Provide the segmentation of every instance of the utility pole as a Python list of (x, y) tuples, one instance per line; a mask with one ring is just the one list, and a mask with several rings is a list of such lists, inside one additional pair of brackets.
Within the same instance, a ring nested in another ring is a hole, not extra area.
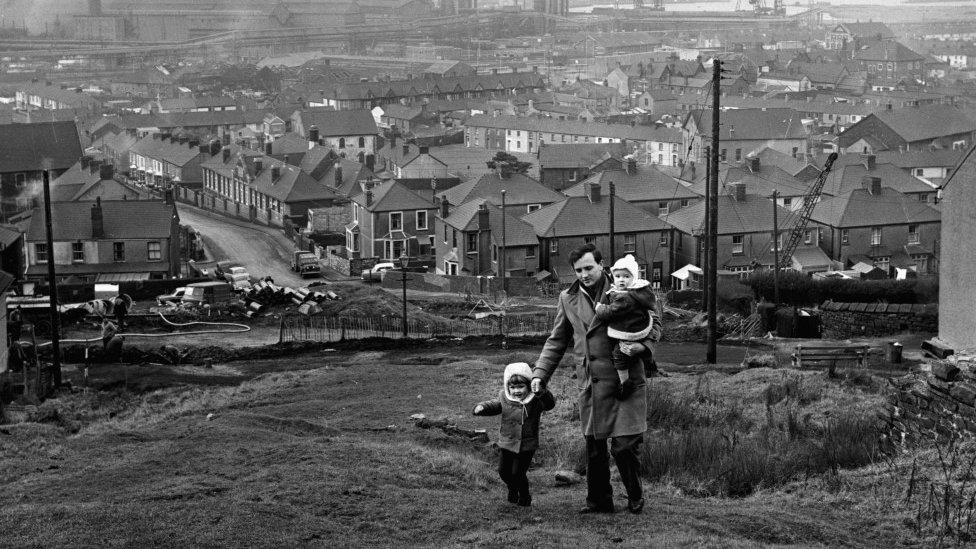
[(706, 363), (715, 364), (717, 357), (716, 343), (717, 339), (717, 301), (716, 297), (717, 279), (717, 249), (718, 199), (717, 201), (719, 162), (718, 156), (720, 145), (720, 105), (721, 61), (713, 59), (712, 94), (713, 99), (710, 158), (712, 167), (708, 184), (710, 188), (710, 192), (708, 209), (711, 220), (708, 237), (708, 270), (706, 274), (708, 290), (708, 311), (707, 350)]
[(506, 259), (505, 255), (506, 249), (506, 190), (501, 190), (502, 216), (502, 251), (499, 260), (500, 273), (502, 278), (502, 290), (505, 291), (507, 297), (507, 286)]
[(62, 384), (60, 354), (60, 322), (58, 304), (57, 284), (55, 274), (52, 222), (50, 187), (50, 171), (45, 169), (43, 173), (43, 185), (46, 239), (49, 294), (52, 345), (52, 358), (53, 380), (55, 388), (59, 388)]
[[(702, 239), (702, 264), (703, 274), (709, 273), (709, 252), (711, 217), (710, 211), (711, 205), (710, 200), (711, 192), (711, 188), (710, 184), (712, 167), (711, 162), (711, 146), (705, 148), (706, 170), (705, 203), (704, 232)], [(709, 301), (709, 284), (703, 284), (702, 303), (703, 308), (707, 310)]]
[(615, 210), (614, 206), (615, 190), (615, 186), (612, 180), (609, 184), (609, 243), (610, 259), (611, 265), (617, 258), (615, 251)]
[(780, 271), (779, 258), (778, 220), (777, 205), (778, 191), (774, 189), (772, 194), (773, 210), (773, 238), (774, 260), (774, 303), (778, 305), (780, 303), (779, 282), (779, 275)]

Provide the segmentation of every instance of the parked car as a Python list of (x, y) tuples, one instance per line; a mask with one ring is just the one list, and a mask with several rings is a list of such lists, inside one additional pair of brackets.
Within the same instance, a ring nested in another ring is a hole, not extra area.
[(157, 296), (156, 301), (159, 306), (164, 306), (172, 304), (176, 304), (182, 302), (183, 298), (187, 291), (188, 287), (178, 287), (171, 293)]
[(294, 251), (291, 267), (293, 271), (298, 272), (303, 277), (318, 277), (321, 273), (321, 267), (317, 258), (314, 253), (306, 251)]
[(217, 262), (215, 267), (215, 271), (218, 276), (222, 278), (227, 274), (232, 267), (243, 267), (239, 261), (229, 260), (223, 260)]
[(230, 283), (235, 291), (246, 291), (251, 289), (250, 275), (246, 272), (241, 273), (229, 273), (225, 275), (225, 279)]
[(396, 270), (395, 264), (391, 262), (381, 262), (376, 264), (370, 269), (363, 270), (361, 276), (364, 281), (371, 282), (376, 282), (382, 280), (382, 273), (387, 271)]

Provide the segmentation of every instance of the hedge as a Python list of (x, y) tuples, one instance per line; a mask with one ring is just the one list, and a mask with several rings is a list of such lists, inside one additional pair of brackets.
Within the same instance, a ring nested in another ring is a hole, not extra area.
[[(790, 270), (780, 272), (780, 301), (785, 304), (803, 306), (819, 304), (827, 300), (838, 302), (876, 302), (881, 301), (889, 303), (938, 303), (938, 277), (924, 277), (906, 280), (871, 280), (849, 279), (814, 279), (804, 274)], [(760, 271), (752, 274), (745, 282), (754, 292), (756, 297), (770, 301), (774, 300), (774, 274), (770, 271)]]

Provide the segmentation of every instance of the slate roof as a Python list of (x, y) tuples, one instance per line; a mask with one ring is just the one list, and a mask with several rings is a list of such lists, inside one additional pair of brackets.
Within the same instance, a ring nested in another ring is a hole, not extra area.
[[(609, 196), (602, 196), (598, 202), (594, 203), (587, 197), (570, 197), (523, 216), (522, 219), (531, 224), (539, 237), (547, 238), (568, 236), (604, 234), (609, 231)], [(668, 223), (617, 196), (614, 201), (615, 233), (633, 233), (665, 230), (671, 227)]]
[[(297, 167), (264, 155), (262, 159), (262, 169), (260, 173), (255, 173), (248, 185), (253, 190), (286, 203), (334, 200), (340, 198), (334, 190), (312, 178), (308, 173)], [(279, 171), (279, 178), (275, 180), (272, 173), (272, 167), (277, 167)], [(255, 157), (251, 157), (247, 160), (253, 170)]]
[(851, 23), (842, 23), (838, 25), (843, 27), (852, 35), (856, 37), (867, 38), (874, 38), (879, 35), (883, 38), (893, 38), (894, 35), (891, 29), (885, 24), (881, 22), (853, 22)]
[[(721, 113), (720, 140), (724, 142), (740, 140), (791, 139), (806, 139), (806, 133), (799, 113), (792, 109), (784, 108), (768, 108), (760, 109), (728, 109)], [(688, 114), (683, 125), (687, 128), (693, 116), (699, 132), (710, 133), (712, 121), (712, 112), (710, 108), (700, 111), (694, 111)]]
[(53, 170), (63, 170), (71, 167), (83, 155), (77, 128), (75, 122), (52, 122), (50, 123), (6, 124), (0, 125), (0, 173), (19, 172), (41, 170), (47, 167)]
[(889, 40), (883, 40), (881, 41), (872, 41), (853, 52), (853, 59), (858, 60), (872, 62), (885, 62), (889, 61), (893, 62), (920, 61), (924, 60), (924, 56), (915, 52), (897, 41)]
[(263, 122), (265, 114), (272, 111), (260, 109), (250, 110), (218, 111), (208, 112), (184, 112), (141, 114), (128, 114), (118, 117), (123, 129), (150, 128), (170, 129), (175, 128), (208, 128), (220, 126), (239, 126), (259, 124)]
[[(178, 237), (170, 233), (172, 220), (178, 217), (176, 207), (161, 200), (103, 200), (102, 204), (104, 237), (100, 240), (158, 238)], [(90, 240), (92, 235), (91, 220), (91, 210), (95, 202), (91, 201), (51, 202), (53, 241)], [(43, 208), (37, 208), (32, 217), (26, 233), (26, 240), (32, 242), (42, 241), (46, 238), (45, 227), (45, 217)]]
[(420, 117), (423, 113), (423, 109), (419, 107), (410, 107), (398, 104), (389, 104), (383, 106), (384, 116), (400, 120), (412, 120)]
[(568, 196), (586, 196), (592, 183), (599, 183), (601, 188), (601, 194), (609, 196), (609, 183), (613, 181), (615, 188), (615, 195), (631, 203), (636, 203), (690, 199), (700, 199), (702, 195), (681, 184), (678, 180), (663, 173), (652, 166), (639, 166), (637, 172), (632, 175), (625, 171), (601, 171), (576, 184), (562, 191)]
[(497, 173), (489, 173), (478, 178), (460, 184), (438, 195), (446, 197), (451, 204), (462, 204), (473, 199), (487, 199), (496, 204), (501, 204), (501, 191), (506, 190), (506, 205), (550, 204), (564, 198), (561, 194), (543, 185), (537, 181), (527, 176), (519, 174), (511, 174), (503, 180)]
[[(718, 234), (723, 235), (755, 233), (771, 233), (773, 225), (771, 200), (759, 195), (749, 193), (748, 189), (744, 200), (737, 201), (727, 194), (720, 191), (718, 198)], [(698, 233), (702, 230), (706, 204), (702, 201), (670, 213), (667, 221), (686, 234)], [(790, 210), (777, 206), (779, 220), (787, 220), (791, 214)]]
[(375, 120), (369, 110), (342, 110), (338, 111), (327, 108), (316, 108), (296, 112), (295, 117), (300, 120), (305, 136), (312, 125), (318, 126), (320, 137), (359, 135), (375, 135), (379, 133)]
[(760, 160), (762, 166), (774, 166), (779, 169), (802, 181), (806, 181), (819, 176), (820, 168), (809, 163), (795, 158), (785, 153), (768, 147), (764, 147), (755, 154)]
[(294, 154), (298, 153), (305, 154), (309, 149), (309, 142), (305, 137), (293, 132), (289, 132), (270, 142), (271, 148), (271, 153), (275, 155)]
[(933, 222), (940, 222), (941, 213), (927, 204), (920, 202), (914, 197), (908, 196), (888, 187), (882, 187), (880, 195), (871, 195), (866, 189), (856, 189), (844, 195), (828, 198), (818, 203), (811, 215), (811, 219), (835, 228), (846, 227), (861, 227), (891, 225), (902, 225)]
[(881, 163), (890, 163), (904, 169), (923, 167), (948, 167), (953, 168), (959, 164), (966, 155), (966, 150), (957, 150), (945, 149), (943, 150), (913, 150), (900, 153), (896, 151), (881, 151), (876, 153), (877, 161)]
[(354, 195), (351, 199), (369, 211), (373, 212), (430, 209), (436, 208), (433, 202), (415, 193), (402, 184), (395, 181), (390, 181), (376, 185), (373, 189), (373, 201), (370, 206), (366, 206), (366, 200), (364, 192)]
[[(492, 234), (492, 239), (498, 243), (501, 243), (502, 227), (502, 213), (501, 208), (484, 199), (475, 199), (453, 209), (445, 221), (448, 225), (462, 231), (478, 231), (478, 212), (481, 205), (486, 203), (489, 214), (489, 224)], [(534, 246), (539, 244), (538, 238), (532, 225), (522, 219), (517, 215), (510, 212), (504, 216), (506, 246)]]
[(121, 184), (112, 178), (106, 179), (101, 178), (100, 169), (96, 169), (93, 173), (89, 168), (82, 168), (81, 163), (77, 162), (76, 164), (52, 181), (50, 190), (52, 202), (87, 200), (94, 200), (97, 196), (104, 200), (120, 200), (124, 197), (131, 200), (150, 199), (149, 195)]
[(488, 90), (510, 90), (514, 88), (537, 87), (544, 87), (544, 79), (540, 74), (523, 72), (521, 73), (512, 73), (439, 78), (422, 78), (384, 82), (368, 82), (344, 84), (337, 85), (331, 92), (330, 97), (338, 100), (377, 99), (435, 94), (440, 93)]
[(181, 144), (177, 139), (174, 143), (174, 138), (167, 139), (157, 138), (149, 135), (136, 142), (130, 149), (130, 153), (165, 162), (178, 166), (183, 166), (201, 154), (199, 142), (193, 146), (189, 146), (190, 141)]
[(908, 107), (899, 109), (883, 110), (873, 114), (876, 118), (907, 142), (913, 142), (934, 139), (940, 137), (976, 131), (976, 123), (961, 110), (951, 105), (934, 104), (915, 107)]
[(622, 143), (586, 143), (582, 144), (543, 144), (538, 149), (539, 164), (546, 169), (589, 167), (603, 159), (605, 153), (609, 153), (611, 156), (620, 158), (628, 153), (627, 146)]
[(633, 126), (626, 124), (604, 124), (572, 120), (560, 120), (544, 117), (539, 118), (508, 115), (491, 116), (487, 115), (473, 115), (465, 121), (464, 126), (533, 131), (597, 137), (604, 137), (643, 141), (655, 141), (681, 143), (681, 130), (664, 126), (657, 127), (641, 125)]
[(862, 164), (835, 163), (823, 187), (823, 194), (834, 196), (841, 196), (861, 187), (864, 176), (880, 177), (882, 186), (891, 188), (902, 193), (917, 193), (934, 192), (933, 187), (921, 181), (893, 164), (876, 164), (874, 170), (869, 170)]

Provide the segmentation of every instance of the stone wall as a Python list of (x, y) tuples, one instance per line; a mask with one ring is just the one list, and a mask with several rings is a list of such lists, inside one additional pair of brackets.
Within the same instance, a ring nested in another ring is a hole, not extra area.
[(951, 357), (946, 360), (933, 363), (929, 372), (918, 372), (892, 379), (886, 407), (882, 415), (888, 426), (890, 433), (897, 442), (909, 439), (917, 439), (921, 436), (932, 437), (938, 435), (946, 436), (952, 433), (964, 432), (976, 436), (976, 372), (973, 367), (976, 363), (975, 357)]
[(938, 329), (938, 306), (934, 304), (849, 303), (826, 301), (820, 306), (823, 334), (823, 338), (838, 339), (846, 339), (854, 337), (865, 337), (888, 336), (907, 331), (927, 333), (936, 333)]

